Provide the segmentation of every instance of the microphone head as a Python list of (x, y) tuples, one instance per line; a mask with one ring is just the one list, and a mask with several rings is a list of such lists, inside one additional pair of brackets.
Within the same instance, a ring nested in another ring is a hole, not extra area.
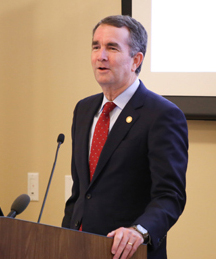
[(30, 197), (26, 194), (23, 194), (21, 195), (15, 199), (11, 207), (11, 211), (16, 211), (16, 215), (20, 214), (21, 213), (25, 210), (28, 205), (30, 201)]
[(57, 142), (62, 144), (63, 143), (65, 138), (64, 134), (59, 134), (57, 141)]

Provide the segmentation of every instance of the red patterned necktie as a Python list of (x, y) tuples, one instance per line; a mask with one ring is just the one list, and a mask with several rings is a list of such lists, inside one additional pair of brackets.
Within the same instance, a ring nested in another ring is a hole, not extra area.
[[(109, 126), (110, 120), (109, 113), (117, 106), (112, 102), (107, 102), (104, 106), (104, 107), (100, 116), (96, 124), (93, 136), (89, 160), (90, 174), (90, 181), (91, 181), (101, 152), (104, 145), (106, 141), (109, 131)], [(78, 231), (82, 231), (82, 223), (81, 225)]]
[(117, 106), (112, 102), (107, 102), (104, 106), (103, 110), (99, 118), (95, 127), (94, 133), (92, 141), (90, 155), (89, 159), (90, 175), (90, 181), (91, 181), (97, 165), (98, 161), (100, 155), (107, 138), (109, 131), (110, 118), (109, 113)]

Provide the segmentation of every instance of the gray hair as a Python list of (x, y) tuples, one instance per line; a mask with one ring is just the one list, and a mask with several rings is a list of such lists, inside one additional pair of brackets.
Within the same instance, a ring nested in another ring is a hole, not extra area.
[[(145, 29), (140, 22), (129, 16), (121, 15), (116, 15), (114, 16), (109, 16), (103, 19), (94, 27), (93, 31), (93, 35), (98, 27), (102, 24), (113, 26), (118, 28), (125, 27), (129, 30), (130, 36), (128, 44), (130, 48), (130, 56), (133, 57), (139, 52), (142, 52), (144, 57), (145, 56), (147, 45), (147, 37), (148, 39), (147, 33)], [(140, 73), (142, 64), (142, 62), (138, 68), (137, 68), (135, 72), (138, 75)]]

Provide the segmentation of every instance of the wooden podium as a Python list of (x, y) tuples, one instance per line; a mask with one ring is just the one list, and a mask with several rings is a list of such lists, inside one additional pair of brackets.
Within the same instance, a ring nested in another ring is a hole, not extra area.
[[(0, 217), (0, 258), (3, 259), (113, 259), (111, 252), (112, 239), (107, 237), (83, 232), (57, 227), (50, 226), (26, 221), (10, 218)], [(147, 259), (147, 246), (141, 245), (132, 258), (135, 259)]]

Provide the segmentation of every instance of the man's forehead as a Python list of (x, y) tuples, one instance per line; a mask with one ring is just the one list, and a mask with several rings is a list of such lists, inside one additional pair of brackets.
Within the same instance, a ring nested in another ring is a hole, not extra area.
[(102, 39), (107, 41), (108, 42), (112, 43), (116, 43), (124, 41), (126, 38), (127, 42), (129, 37), (129, 32), (128, 28), (124, 26), (124, 27), (119, 28), (114, 26), (105, 24), (102, 24), (98, 26), (98, 27), (95, 31), (92, 40), (92, 44), (98, 42)]

